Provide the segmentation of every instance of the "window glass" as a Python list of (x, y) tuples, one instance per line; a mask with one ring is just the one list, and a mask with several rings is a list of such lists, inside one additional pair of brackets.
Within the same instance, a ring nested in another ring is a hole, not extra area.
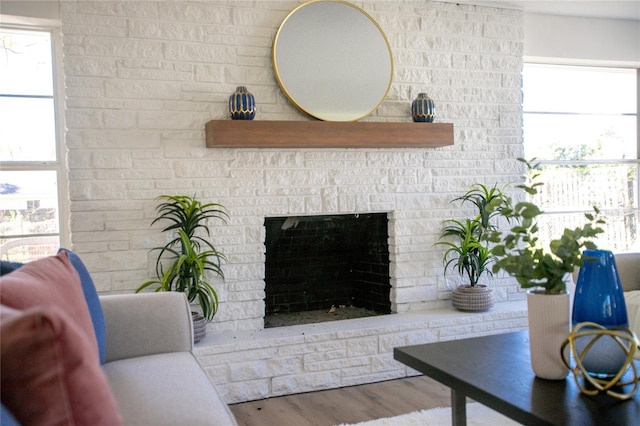
[(3, 235), (24, 235), (50, 233), (55, 233), (59, 232), (58, 225), (57, 182), (55, 171), (20, 171), (14, 172), (0, 171), (0, 200), (3, 216), (0, 223)]
[(57, 156), (57, 129), (53, 80), (52, 43), (51, 33), (44, 31), (31, 31), (0, 28), (0, 259), (18, 262), (26, 262), (55, 253), (60, 245), (60, 212), (58, 194), (58, 178), (61, 174), (61, 164)]
[[(604, 233), (600, 235), (596, 242), (600, 248), (617, 252), (637, 251), (637, 244), (638, 240), (637, 229), (639, 224), (638, 219), (638, 210), (632, 210), (628, 211), (622, 210), (608, 211), (606, 215), (606, 223), (603, 227)], [(558, 238), (562, 235), (564, 228), (574, 228), (577, 226), (582, 226), (585, 222), (584, 213), (551, 213), (541, 215), (538, 224), (540, 228), (540, 235), (543, 242), (548, 244), (548, 240)]]
[(523, 72), (524, 119), (523, 128), (525, 155), (527, 159), (537, 158), (542, 166), (540, 181), (545, 183), (533, 199), (546, 213), (539, 220), (541, 242), (546, 245), (553, 239), (560, 237), (564, 228), (573, 228), (585, 224), (584, 213), (593, 211), (593, 206), (599, 207), (606, 219), (605, 232), (597, 241), (599, 247), (619, 252), (640, 249), (638, 230), (638, 186), (637, 83), (637, 72), (633, 69), (618, 69), (525, 64)]
[(564, 165), (543, 165), (541, 175), (545, 183), (540, 187), (535, 203), (546, 212), (573, 211), (590, 211), (595, 204), (601, 210), (632, 209), (638, 205), (637, 192), (638, 180), (637, 182), (638, 168), (636, 164)]
[(636, 71), (632, 69), (619, 69), (584, 67), (525, 64), (523, 71), (524, 105), (525, 112), (557, 112), (603, 114), (628, 114), (636, 111), (636, 92), (628, 90), (636, 84)]
[(51, 36), (49, 32), (35, 31), (25, 31), (5, 29), (0, 28), (0, 76), (0, 93), (5, 94), (22, 95), (53, 96), (52, 56), (51, 51)]
[(5, 161), (56, 161), (56, 141), (54, 103), (53, 99), (39, 98), (5, 97), (0, 97), (0, 141), (0, 160)]
[(636, 118), (632, 116), (601, 116), (554, 114), (524, 114), (524, 133), (526, 157), (553, 160), (636, 159)]
[(525, 157), (553, 160), (612, 159), (637, 159), (636, 74), (635, 70), (541, 65), (526, 64), (523, 71)]

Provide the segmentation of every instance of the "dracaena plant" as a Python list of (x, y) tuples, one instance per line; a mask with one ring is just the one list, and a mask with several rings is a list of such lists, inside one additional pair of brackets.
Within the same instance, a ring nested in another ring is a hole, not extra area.
[(468, 280), (471, 287), (478, 285), (480, 279), (485, 273), (492, 275), (490, 265), (494, 260), (494, 256), (491, 251), (487, 234), (496, 230), (496, 221), (507, 199), (502, 190), (495, 186), (490, 188), (481, 184), (475, 184), (467, 193), (451, 201), (453, 202), (460, 201), (462, 205), (469, 202), (476, 207), (476, 213), (474, 217), (461, 220), (453, 219), (447, 220), (440, 236), (441, 241), (435, 243), (448, 248), (443, 255), (443, 262), (446, 270), (450, 268), (455, 270), (461, 276)]
[[(538, 218), (543, 212), (537, 205), (530, 201), (521, 201), (514, 204), (510, 198), (499, 214), (510, 224), (507, 231), (494, 230), (489, 238), (494, 244), (490, 252), (497, 259), (493, 267), (493, 272), (503, 271), (514, 277), (522, 288), (541, 288), (545, 294), (560, 294), (566, 292), (565, 277), (583, 264), (582, 253), (584, 249), (597, 249), (594, 239), (604, 231), (601, 227), (605, 222), (597, 207), (593, 206), (593, 213), (585, 213), (586, 222), (582, 226), (571, 229), (566, 227), (561, 236), (551, 241), (548, 247), (543, 247), (538, 238)], [(540, 176), (540, 167), (536, 160), (517, 159), (526, 165), (528, 170), (526, 181), (522, 184), (517, 186), (530, 196), (535, 196), (543, 183), (538, 180)]]
[(218, 310), (218, 294), (206, 278), (207, 271), (224, 278), (220, 262), (226, 259), (223, 253), (217, 250), (209, 240), (211, 234), (207, 222), (214, 219), (225, 220), (228, 216), (225, 209), (221, 204), (200, 202), (195, 196), (174, 195), (161, 195), (156, 199), (160, 202), (156, 209), (158, 214), (151, 224), (161, 221), (170, 223), (161, 231), (170, 233), (172, 239), (162, 247), (152, 249), (158, 252), (155, 268), (157, 278), (141, 284), (135, 292), (139, 292), (149, 287), (155, 287), (155, 291), (179, 291), (185, 293), (190, 303), (197, 300), (207, 323), (211, 321)]

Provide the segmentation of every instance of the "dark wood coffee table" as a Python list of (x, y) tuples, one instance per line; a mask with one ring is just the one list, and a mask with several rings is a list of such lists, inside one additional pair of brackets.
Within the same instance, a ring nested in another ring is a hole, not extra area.
[(565, 380), (555, 381), (536, 378), (530, 364), (528, 332), (519, 332), (428, 344), (394, 348), (394, 358), (451, 388), (452, 414), (452, 424), (457, 425), (466, 425), (466, 396), (525, 425), (574, 425), (578, 426), (595, 425), (640, 425), (640, 391), (630, 400), (622, 401), (603, 395), (589, 397), (580, 393), (571, 372)]

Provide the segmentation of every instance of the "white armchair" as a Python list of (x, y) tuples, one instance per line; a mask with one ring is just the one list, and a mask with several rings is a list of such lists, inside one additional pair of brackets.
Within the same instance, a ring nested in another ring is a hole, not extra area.
[(193, 344), (193, 330), (189, 305), (184, 294), (177, 292), (150, 293), (101, 296), (100, 301), (104, 312), (106, 331), (106, 361), (103, 368), (126, 425), (204, 425), (227, 426), (237, 425), (233, 415), (207, 374), (199, 364), (192, 352)]

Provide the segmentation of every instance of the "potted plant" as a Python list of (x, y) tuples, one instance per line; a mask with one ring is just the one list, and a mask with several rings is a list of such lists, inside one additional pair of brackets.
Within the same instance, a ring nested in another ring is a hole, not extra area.
[(445, 268), (445, 273), (450, 268), (455, 270), (468, 283), (457, 286), (452, 292), (452, 303), (455, 308), (464, 311), (485, 311), (491, 309), (494, 304), (493, 290), (479, 282), (483, 274), (492, 275), (490, 267), (495, 257), (491, 251), (487, 237), (492, 232), (497, 229), (495, 222), (507, 200), (503, 192), (496, 186), (489, 188), (481, 184), (474, 184), (472, 188), (465, 194), (453, 200), (475, 205), (477, 213), (474, 217), (462, 220), (452, 219), (445, 221), (446, 225), (441, 232), (441, 241), (436, 244), (448, 247), (443, 256), (443, 261)]
[(218, 309), (218, 294), (206, 277), (207, 271), (224, 279), (221, 262), (226, 259), (223, 253), (217, 250), (208, 239), (203, 236), (210, 237), (210, 231), (207, 222), (212, 219), (226, 220), (228, 216), (225, 209), (221, 204), (200, 202), (195, 196), (175, 195), (160, 195), (156, 200), (160, 202), (156, 209), (158, 214), (151, 225), (160, 221), (169, 222), (162, 231), (169, 233), (171, 239), (164, 246), (151, 249), (158, 251), (155, 268), (157, 278), (143, 283), (137, 288), (136, 293), (155, 285), (155, 291), (178, 291), (186, 293), (189, 303), (198, 302), (201, 312), (193, 312), (194, 324), (194, 342), (199, 341), (204, 335), (207, 323), (212, 320)]
[[(583, 265), (582, 253), (583, 249), (595, 249), (594, 237), (605, 231), (599, 226), (605, 223), (600, 216), (598, 208), (594, 207), (594, 213), (585, 214), (586, 222), (583, 226), (572, 229), (565, 229), (560, 237), (551, 241), (548, 248), (542, 246), (537, 235), (539, 230), (536, 218), (544, 212), (535, 204), (526, 200), (515, 203), (508, 197), (506, 205), (502, 206), (500, 215), (510, 223), (507, 231), (493, 230), (489, 238), (495, 244), (490, 251), (496, 260), (493, 266), (493, 272), (503, 271), (514, 277), (521, 287), (528, 290), (527, 298), (532, 367), (538, 377), (549, 379), (562, 379), (569, 373), (560, 356), (562, 343), (569, 333), (569, 297), (566, 286), (566, 280), (574, 269)], [(540, 175), (538, 162), (517, 159), (526, 164), (529, 172), (526, 181), (517, 187), (532, 196), (538, 193), (538, 188), (543, 184), (537, 181)]]

